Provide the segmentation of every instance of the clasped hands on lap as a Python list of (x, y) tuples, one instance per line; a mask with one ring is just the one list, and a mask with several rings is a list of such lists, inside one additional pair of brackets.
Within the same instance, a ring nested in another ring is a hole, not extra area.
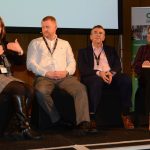
[(108, 72), (102, 71), (101, 72), (100, 70), (99, 75), (103, 80), (105, 83), (110, 84), (111, 84), (112, 80), (112, 76), (113, 76), (111, 72), (107, 71)]
[(47, 73), (46, 71), (45, 77), (47, 77), (51, 79), (60, 79), (65, 78), (68, 74), (68, 72), (66, 71), (48, 71)]

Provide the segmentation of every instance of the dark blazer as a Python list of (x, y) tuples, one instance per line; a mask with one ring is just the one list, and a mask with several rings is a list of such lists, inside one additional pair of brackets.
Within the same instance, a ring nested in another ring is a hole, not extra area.
[[(97, 70), (92, 69), (94, 68), (94, 64), (93, 49), (91, 44), (89, 47), (82, 49), (81, 48), (78, 52), (78, 65), (81, 77), (81, 78), (84, 77), (95, 75)], [(121, 72), (121, 65), (119, 57), (115, 49), (111, 47), (107, 46), (104, 45), (103, 48), (105, 52), (109, 65), (111, 69), (111, 71), (114, 71), (118, 73)]]

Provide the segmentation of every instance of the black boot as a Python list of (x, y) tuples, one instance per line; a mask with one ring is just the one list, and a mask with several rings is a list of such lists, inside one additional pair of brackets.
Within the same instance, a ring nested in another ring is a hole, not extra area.
[[(12, 131), (8, 133), (11, 133), (12, 137), (15, 137), (13, 138), (17, 140), (28, 139), (40, 139), (41, 137), (37, 135), (35, 135), (35, 134), (31, 129), (29, 124), (28, 115), (27, 107), (26, 102), (26, 98), (24, 96), (14, 95), (12, 101), (13, 99), (14, 110), (15, 114), (14, 115), (13, 121), (14, 127), (10, 127), (9, 131)], [(11, 126), (11, 123), (10, 124)]]

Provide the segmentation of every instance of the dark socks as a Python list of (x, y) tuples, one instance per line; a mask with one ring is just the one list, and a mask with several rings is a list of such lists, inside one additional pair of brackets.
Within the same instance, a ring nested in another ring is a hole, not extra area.
[(130, 115), (130, 108), (128, 107), (124, 107), (122, 110), (122, 115), (126, 116)]
[(92, 120), (96, 120), (96, 116), (95, 113), (90, 113), (90, 119)]

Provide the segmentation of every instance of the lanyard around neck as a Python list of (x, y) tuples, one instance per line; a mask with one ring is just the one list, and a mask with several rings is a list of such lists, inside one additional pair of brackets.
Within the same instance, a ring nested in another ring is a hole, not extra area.
[(103, 52), (103, 48), (97, 57), (96, 55), (93, 50), (94, 57), (96, 61), (97, 66), (99, 66), (100, 57), (102, 52)]
[(57, 45), (58, 39), (56, 39), (53, 49), (51, 50), (44, 36), (43, 39), (51, 55), (53, 55), (53, 54), (55, 50)]

